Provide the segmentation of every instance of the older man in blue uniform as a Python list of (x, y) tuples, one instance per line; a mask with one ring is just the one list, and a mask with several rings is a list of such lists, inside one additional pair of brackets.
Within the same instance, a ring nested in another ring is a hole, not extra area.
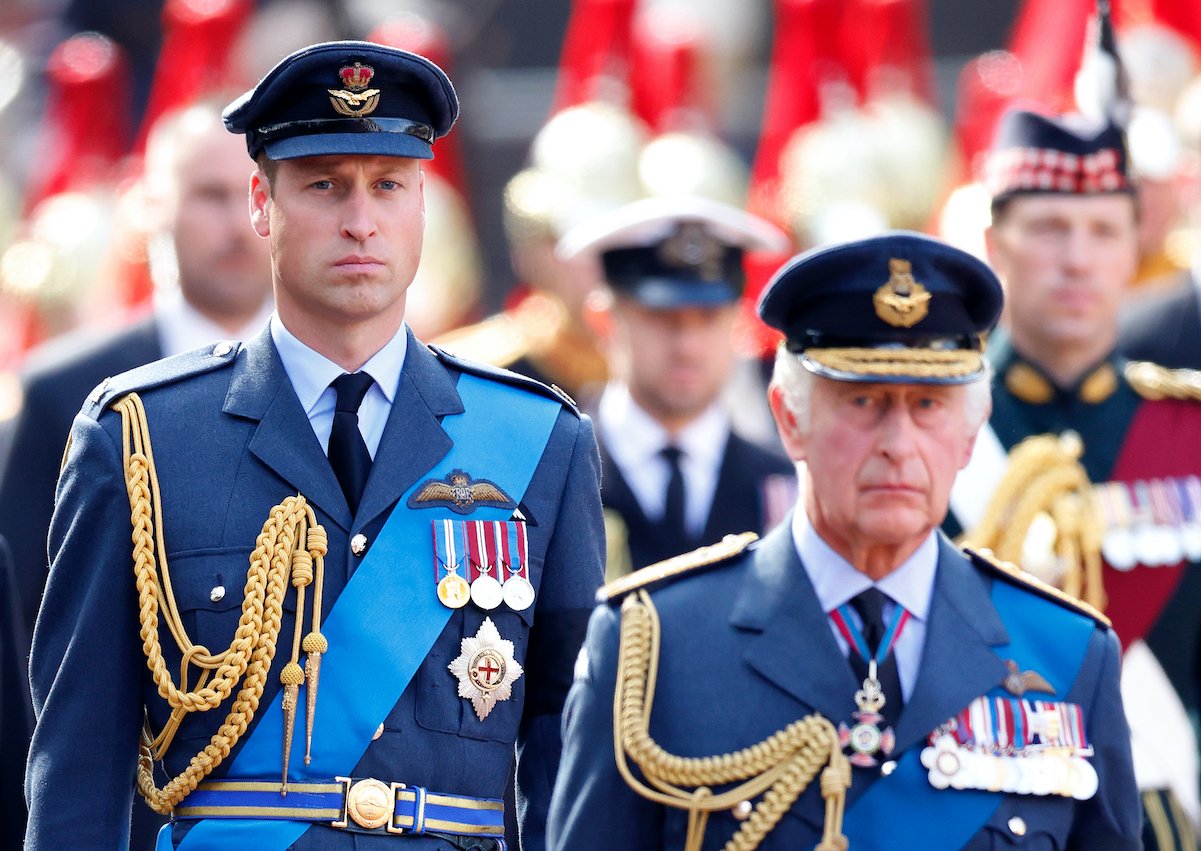
[(603, 541), (596, 446), (590, 424), (566, 398), (533, 381), (457, 360), (416, 341), (404, 323), (405, 294), (420, 257), (424, 210), (421, 162), (458, 117), (458, 99), (442, 70), (418, 55), (365, 43), (337, 42), (309, 47), (287, 58), (224, 113), (230, 131), (244, 134), (258, 169), (250, 181), (251, 223), (271, 244), (277, 312), (264, 335), (243, 345), (220, 344), (115, 377), (95, 390), (74, 425), (50, 536), (51, 574), (36, 633), (31, 669), (37, 724), (28, 775), (29, 848), (120, 847), (126, 842), (133, 789), (174, 820), (159, 838), (161, 848), (503, 848), (503, 793), (515, 759), (522, 847), (542, 848), (543, 823), (560, 750), (559, 719), (590, 599), (602, 575)]
[(764, 293), (759, 313), (785, 334), (769, 396), (784, 445), (795, 460), (806, 462), (804, 498), (789, 522), (755, 544), (742, 537), (649, 568), (607, 588), (593, 617), (567, 708), (564, 755), (548, 828), (551, 849), (713, 849), (736, 837), (734, 847), (852, 849), (1139, 848), (1139, 808), (1118, 684), (1119, 643), (1103, 619), (1074, 600), (1037, 583), (1015, 567), (955, 548), (938, 530), (955, 473), (968, 460), (975, 433), (989, 410), (981, 341), (1001, 311), (1001, 287), (986, 266), (967, 254), (917, 234), (896, 233), (804, 254), (779, 271)]

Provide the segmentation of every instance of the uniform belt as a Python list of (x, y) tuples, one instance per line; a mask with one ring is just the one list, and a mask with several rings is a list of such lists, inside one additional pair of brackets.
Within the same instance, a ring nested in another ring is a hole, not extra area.
[(289, 783), (284, 795), (279, 782), (231, 780), (202, 782), (173, 813), (176, 819), (240, 818), (247, 819), (278, 819), (322, 823), (335, 829), (397, 835), (436, 833), (458, 836), (500, 838), (504, 836), (504, 805), (502, 800), (446, 794), (400, 783), (386, 783), (377, 779), (338, 777), (331, 781)]

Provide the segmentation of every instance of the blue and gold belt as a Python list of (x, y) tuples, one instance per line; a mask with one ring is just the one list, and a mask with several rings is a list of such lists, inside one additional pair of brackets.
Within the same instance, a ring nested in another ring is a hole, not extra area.
[(275, 819), (319, 823), (336, 829), (398, 835), (434, 833), (502, 839), (504, 835), (504, 806), (502, 800), (446, 794), (400, 783), (386, 783), (377, 779), (337, 777), (332, 781), (290, 782), (284, 796), (279, 782), (227, 780), (201, 783), (174, 812), (175, 819)]

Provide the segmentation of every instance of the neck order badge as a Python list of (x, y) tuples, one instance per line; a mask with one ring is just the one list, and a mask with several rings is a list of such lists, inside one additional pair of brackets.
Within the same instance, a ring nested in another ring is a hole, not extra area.
[[(338, 598), (322, 629), (330, 644), (323, 661), (322, 684), (312, 745), (312, 763), (304, 766), (302, 741), (296, 742), (291, 780), (327, 779), (349, 774), (369, 745), (376, 729), (398, 700), (452, 614), (433, 593), (428, 579), (429, 516), (406, 508), (409, 492), (401, 497), (371, 550)], [(557, 402), (465, 373), (456, 385), (465, 409), (462, 415), (447, 418), (443, 427), (455, 445), (419, 482), (449, 474), (453, 470), (486, 467), (509, 494), (524, 495), (562, 406)], [(311, 826), (307, 822), (209, 819), (198, 822), (179, 845), (180, 851), (245, 847), (267, 851), (289, 847)], [(232, 779), (278, 778), (282, 739), (281, 694), (277, 696), (235, 758), (226, 777)], [(511, 509), (480, 507), (479, 520), (507, 520)], [(385, 607), (380, 601), (386, 601), (388, 624), (405, 623), (406, 629), (383, 628), (378, 620)], [(158, 848), (170, 848), (170, 825), (160, 835)], [(487, 412), (503, 409), (511, 414), (505, 418), (487, 417)], [(370, 671), (363, 669), (362, 660), (373, 660)], [(414, 594), (413, 589), (430, 589), (430, 593)], [(508, 447), (504, 453), (495, 452), (496, 445)]]

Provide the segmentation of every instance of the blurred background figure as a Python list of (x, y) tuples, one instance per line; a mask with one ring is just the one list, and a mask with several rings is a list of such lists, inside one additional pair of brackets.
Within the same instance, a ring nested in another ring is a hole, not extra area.
[[(46, 543), (57, 475), (70, 425), (88, 393), (107, 377), (148, 362), (223, 339), (246, 339), (263, 329), (271, 310), (268, 244), (251, 230), (247, 213), (247, 190), (251, 168), (242, 139), (225, 131), (219, 112), (227, 99), (208, 101), (164, 115), (150, 134), (146, 154), (146, 167), (140, 191), (151, 273), (156, 287), (150, 316), (116, 333), (84, 329), (46, 344), (30, 355), (21, 379), (23, 401), (15, 420), (7, 454), (0, 459), (0, 533), (11, 542), (21, 619), (21, 658), (25, 660), (48, 569)], [(146, 808), (138, 808), (135, 818), (136, 847), (153, 847), (153, 831), (162, 820)]]
[(156, 288), (151, 316), (113, 335), (85, 330), (46, 345), (29, 358), (23, 378), (23, 402), (8, 455), (0, 470), (0, 529), (12, 542), (26, 623), (33, 623), (45, 575), (45, 535), (53, 500), (53, 488), (69, 426), (90, 390), (105, 378), (141, 364), (223, 339), (244, 339), (260, 331), (271, 311), (268, 252), (249, 226), (245, 204), (250, 170), (243, 145), (223, 128), (217, 99), (165, 115), (150, 136), (140, 198), (148, 237), (148, 257)]
[(599, 399), (592, 402), (602, 457), (602, 501), (606, 510), (609, 579), (744, 530), (764, 532), (784, 516), (796, 496), (793, 466), (733, 433), (720, 399), (735, 362), (732, 334), (744, 280), (742, 261), (746, 250), (778, 250), (786, 238), (769, 223), (716, 201), (683, 197), (644, 199), (576, 227), (563, 238), (558, 251), (568, 260), (588, 255), (599, 260), (605, 283), (604, 306), (593, 316), (608, 359), (610, 379)]
[[(1191, 76), (1177, 73), (1169, 79), (1161, 111), (1152, 114), (1158, 118), (1159, 134), (1141, 137), (1155, 140), (1173, 166), (1170, 178), (1151, 187), (1163, 202), (1147, 211), (1148, 191), (1140, 191), (1144, 217), (1163, 222), (1162, 274), (1151, 284), (1133, 295), (1120, 320), (1120, 349), (1130, 359), (1151, 361), (1170, 368), (1201, 369), (1201, 251), (1196, 250), (1201, 243), (1201, 77), (1196, 76), (1196, 54), (1190, 47), (1182, 56), (1179, 48), (1166, 54), (1178, 71), (1188, 63)], [(1173, 126), (1163, 128), (1165, 114), (1175, 118)], [(1171, 204), (1173, 216), (1154, 213)], [(1139, 150), (1136, 137), (1131, 139), (1132, 154)], [(1183, 75), (1184, 86), (1176, 85)]]
[[(1146, 848), (1194, 847), (1199, 800), (1197, 740), (1190, 720), (1201, 700), (1201, 634), (1195, 614), (1201, 599), (1196, 562), (1201, 553), (1182, 546), (1184, 521), (1195, 501), (1182, 496), (1179, 516), (1169, 508), (1183, 481), (1201, 474), (1201, 454), (1185, 435), (1201, 429), (1201, 381), (1149, 364), (1130, 365), (1116, 352), (1118, 311), (1139, 264), (1138, 202), (1121, 130), (1111, 111), (1102, 123), (1079, 114), (1051, 117), (1014, 109), (1003, 119), (988, 167), (993, 223), (986, 235), (990, 260), (1006, 289), (1007, 330), (991, 339), (987, 355), (995, 370), (992, 414), (952, 492), (952, 505), (972, 545), (988, 547), (1105, 612), (1123, 644), (1122, 693), (1131, 730), (1135, 769), (1146, 815), (1143, 838)], [(1157, 529), (1154, 548), (1137, 531), (1144, 523)]]

